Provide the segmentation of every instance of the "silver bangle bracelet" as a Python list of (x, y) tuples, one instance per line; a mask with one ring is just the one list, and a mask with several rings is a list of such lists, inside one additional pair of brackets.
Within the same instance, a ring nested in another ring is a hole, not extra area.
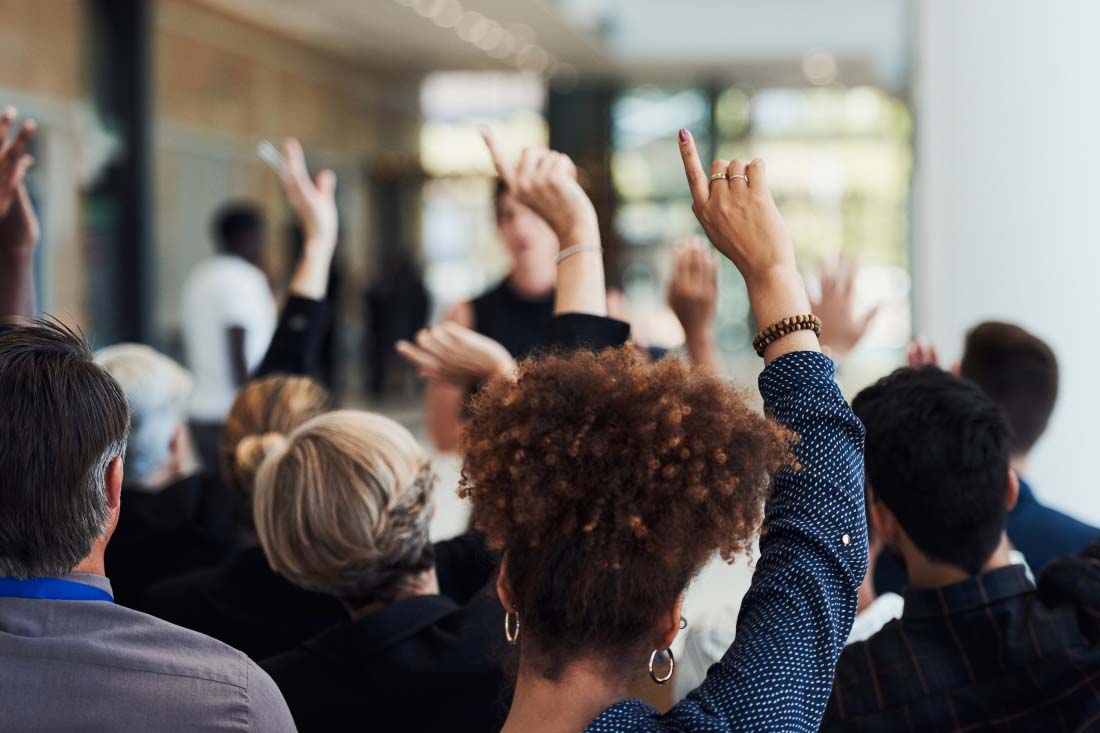
[(557, 263), (559, 264), (566, 259), (573, 255), (583, 252), (591, 251), (602, 253), (602, 247), (595, 245), (580, 244), (566, 248), (560, 252), (557, 258)]

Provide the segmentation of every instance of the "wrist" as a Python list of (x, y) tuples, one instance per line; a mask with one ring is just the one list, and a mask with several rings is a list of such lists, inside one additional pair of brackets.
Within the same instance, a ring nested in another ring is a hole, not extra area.
[(592, 245), (597, 247), (601, 246), (601, 241), (598, 223), (593, 219), (591, 222), (585, 221), (575, 223), (565, 227), (557, 233), (559, 241), (559, 251), (578, 245)]

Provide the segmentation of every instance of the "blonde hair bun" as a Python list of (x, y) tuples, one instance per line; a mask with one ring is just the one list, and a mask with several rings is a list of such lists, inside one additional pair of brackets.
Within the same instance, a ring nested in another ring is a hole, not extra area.
[(235, 460), (238, 471), (245, 475), (254, 476), (265, 459), (269, 456), (286, 451), (288, 443), (287, 437), (280, 433), (274, 432), (268, 432), (263, 434), (245, 436), (237, 445), (235, 453)]

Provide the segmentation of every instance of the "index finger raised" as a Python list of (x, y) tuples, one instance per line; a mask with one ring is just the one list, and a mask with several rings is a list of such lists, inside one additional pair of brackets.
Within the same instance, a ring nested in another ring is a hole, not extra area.
[(480, 128), (482, 137), (486, 144), (491, 158), (498, 175), (508, 188), (513, 188), (515, 170), (513, 165), (507, 161), (495, 137), (487, 127)]
[(705, 205), (709, 198), (709, 179), (704, 170), (693, 137), (689, 131), (682, 129), (679, 135), (679, 146), (689, 187), (694, 203), (699, 206)]

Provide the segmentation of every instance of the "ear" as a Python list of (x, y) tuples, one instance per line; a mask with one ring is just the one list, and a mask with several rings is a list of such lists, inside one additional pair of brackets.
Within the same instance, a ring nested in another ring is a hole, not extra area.
[(502, 604), (506, 611), (511, 613), (516, 611), (513, 596), (511, 590), (508, 586), (506, 579), (506, 573), (507, 555), (502, 557), (501, 564), (497, 579), (496, 587), (498, 596)]
[(680, 630), (684, 597), (682, 593), (677, 598), (672, 608), (667, 611), (659, 618), (656, 641), (654, 645), (655, 649), (663, 650), (671, 647)]
[(109, 509), (116, 512), (120, 505), (121, 495), (121, 489), (123, 481), (123, 460), (121, 456), (116, 456), (108, 465), (105, 474), (105, 492)]
[(1007, 511), (1012, 511), (1016, 506), (1019, 496), (1019, 478), (1015, 470), (1010, 469), (1008, 475), (1008, 479), (1006, 491), (1006, 507)]
[(883, 546), (889, 545), (895, 540), (898, 533), (899, 525), (895, 515), (884, 503), (876, 499), (870, 503), (870, 515), (868, 519), (872, 524), (873, 533)]

